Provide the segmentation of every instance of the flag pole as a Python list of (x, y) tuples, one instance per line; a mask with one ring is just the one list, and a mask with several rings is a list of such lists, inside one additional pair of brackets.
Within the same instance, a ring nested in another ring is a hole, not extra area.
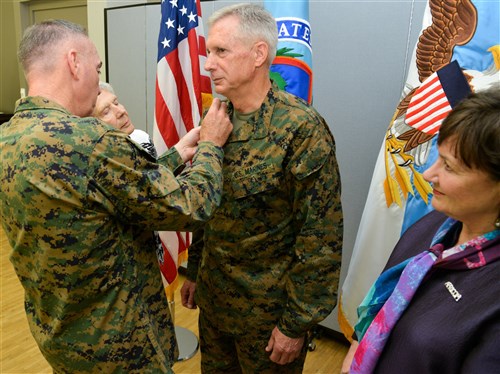
[(185, 361), (193, 357), (197, 353), (199, 346), (198, 339), (194, 333), (188, 329), (175, 324), (175, 301), (170, 299), (168, 303), (171, 315), (172, 321), (174, 325), (179, 354), (177, 361)]
[(169, 300), (168, 302), (171, 315), (172, 322), (175, 327), (175, 301), (172, 300), (172, 301)]
[[(202, 107), (212, 96), (210, 77), (202, 72), (203, 61), (206, 57), (206, 51), (203, 33), (200, 0), (181, 0), (177, 1), (162, 1), (160, 7), (161, 15), (158, 44), (154, 131), (154, 141), (159, 155), (176, 144), (182, 136), (199, 124), (202, 112)], [(185, 258), (189, 244), (189, 234), (171, 232), (161, 232), (164, 258), (160, 263), (160, 267), (165, 285), (169, 288), (167, 296), (179, 350), (179, 356), (178, 361), (186, 360), (192, 357), (198, 350), (198, 338), (194, 333), (184, 327), (176, 326), (175, 321), (175, 305), (173, 293), (177, 285), (178, 267)], [(186, 88), (178, 90), (178, 87)]]

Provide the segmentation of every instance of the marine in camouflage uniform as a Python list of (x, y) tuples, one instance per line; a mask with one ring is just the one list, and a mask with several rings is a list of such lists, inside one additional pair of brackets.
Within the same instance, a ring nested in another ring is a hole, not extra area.
[(178, 353), (169, 309), (158, 268), (154, 244), (153, 230), (179, 230), (189, 228), (189, 223), (206, 220), (220, 201), (222, 177), (221, 172), (223, 151), (210, 142), (200, 142), (191, 167), (176, 178), (172, 171), (184, 165), (178, 152), (173, 148), (157, 161), (125, 134), (94, 118), (82, 118), (72, 115), (62, 106), (41, 97), (28, 97), (18, 101), (13, 119), (1, 126), (1, 215), (3, 227), (12, 247), (10, 259), (25, 290), (25, 306), (30, 328), (43, 354), (56, 373), (98, 372), (103, 373), (171, 373), (171, 367)]
[[(224, 148), (224, 185), (221, 205), (203, 229), (195, 231), (188, 261), (188, 279), (196, 282), (195, 300), (200, 309), (200, 334), (203, 372), (240, 372), (257, 373), (296, 373), (302, 371), (307, 348), (305, 343), (300, 357), (293, 362), (284, 366), (273, 363), (265, 349), (275, 325), (284, 334), (293, 338), (302, 336), (313, 326), (329, 315), (336, 304), (340, 270), (343, 232), (343, 217), (341, 207), (341, 184), (335, 153), (334, 139), (325, 121), (313, 108), (291, 94), (281, 91), (274, 85), (259, 109), (246, 119), (233, 120), (234, 129)], [(238, 353), (234, 349), (233, 339), (238, 343)]]

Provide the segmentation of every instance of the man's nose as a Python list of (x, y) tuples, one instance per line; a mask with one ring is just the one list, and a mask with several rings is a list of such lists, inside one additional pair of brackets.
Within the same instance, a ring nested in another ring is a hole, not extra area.
[(213, 59), (209, 53), (204, 64), (204, 68), (206, 71), (210, 71), (213, 70), (214, 66)]
[(122, 104), (119, 104), (118, 107), (117, 113), (119, 117), (120, 117), (127, 113), (126, 109), (125, 108)]

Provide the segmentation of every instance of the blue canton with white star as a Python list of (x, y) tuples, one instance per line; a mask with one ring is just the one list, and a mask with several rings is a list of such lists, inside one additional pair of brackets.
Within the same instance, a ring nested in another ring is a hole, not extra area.
[(195, 0), (162, 0), (161, 9), (162, 15), (158, 43), (158, 61), (173, 50), (177, 48), (178, 44), (187, 37), (189, 31), (198, 26), (198, 20), (197, 9)]

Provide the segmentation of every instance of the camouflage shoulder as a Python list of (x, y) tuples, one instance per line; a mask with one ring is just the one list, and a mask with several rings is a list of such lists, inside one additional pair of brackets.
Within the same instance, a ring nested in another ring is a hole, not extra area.
[(96, 138), (100, 138), (106, 134), (111, 133), (127, 139), (129, 138), (128, 134), (116, 129), (110, 125), (104, 122), (97, 118), (93, 117), (85, 117), (79, 118), (78, 125), (88, 134), (93, 133)]
[(299, 128), (299, 132), (306, 136), (313, 133), (323, 134), (319, 136), (329, 137), (333, 142), (333, 136), (329, 127), (325, 120), (315, 108), (302, 99), (290, 93), (281, 90), (276, 93), (276, 104), (278, 109), (281, 106), (283, 110), (279, 112), (287, 112), (291, 119), (295, 119)]

